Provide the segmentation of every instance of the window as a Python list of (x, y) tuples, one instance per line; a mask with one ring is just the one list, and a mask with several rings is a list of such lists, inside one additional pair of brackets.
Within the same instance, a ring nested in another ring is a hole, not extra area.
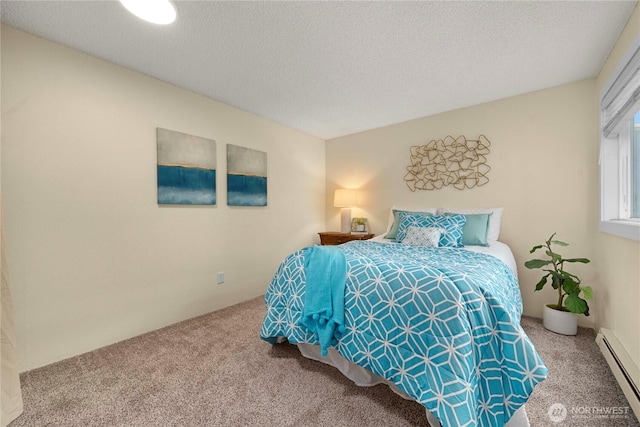
[(632, 218), (640, 218), (640, 109), (634, 116), (633, 122), (632, 139), (632, 144), (631, 148), (632, 152), (632, 164), (633, 178), (631, 186), (632, 190)]
[(600, 171), (601, 181), (601, 215), (600, 227), (602, 231), (633, 239), (640, 240), (640, 37), (638, 37), (629, 52), (625, 57), (601, 99)]

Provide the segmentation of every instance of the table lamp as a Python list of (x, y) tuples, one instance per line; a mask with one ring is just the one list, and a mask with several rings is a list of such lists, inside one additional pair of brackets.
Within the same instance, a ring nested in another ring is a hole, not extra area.
[(334, 195), (334, 207), (341, 207), (341, 232), (346, 233), (351, 233), (351, 207), (357, 206), (357, 191), (353, 189), (336, 189)]

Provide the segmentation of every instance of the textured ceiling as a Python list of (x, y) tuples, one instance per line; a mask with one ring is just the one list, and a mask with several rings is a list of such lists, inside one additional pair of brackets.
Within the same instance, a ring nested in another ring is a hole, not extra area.
[(170, 26), (157, 26), (135, 19), (116, 1), (5, 1), (0, 5), (3, 23), (206, 96), (321, 138), (336, 137), (597, 76), (637, 1), (400, 2), (369, 2), (175, 1), (178, 19)]

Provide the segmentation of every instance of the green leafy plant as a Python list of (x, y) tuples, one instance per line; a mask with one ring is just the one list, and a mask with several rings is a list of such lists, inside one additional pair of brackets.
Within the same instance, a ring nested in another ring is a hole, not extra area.
[(367, 219), (365, 218), (357, 217), (359, 218), (354, 218), (354, 220), (353, 220), (356, 225), (366, 225)]
[(541, 269), (546, 273), (536, 285), (536, 291), (542, 290), (549, 280), (552, 287), (558, 291), (558, 299), (556, 304), (548, 304), (547, 306), (557, 310), (568, 311), (589, 316), (589, 307), (587, 301), (592, 299), (593, 293), (591, 287), (587, 286), (586, 287), (580, 286), (581, 280), (575, 275), (565, 270), (565, 263), (588, 263), (591, 261), (586, 258), (563, 258), (563, 256), (553, 250), (552, 245), (565, 247), (570, 244), (557, 240), (553, 240), (556, 233), (553, 233), (549, 239), (543, 244), (534, 246), (529, 253), (533, 253), (540, 249), (545, 249), (545, 252), (549, 259), (533, 259), (525, 262), (525, 267), (532, 269)]

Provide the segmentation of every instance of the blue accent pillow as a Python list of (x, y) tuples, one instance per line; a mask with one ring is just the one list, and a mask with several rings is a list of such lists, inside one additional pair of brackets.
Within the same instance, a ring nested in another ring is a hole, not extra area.
[(463, 228), (466, 222), (466, 216), (457, 214), (442, 216), (434, 216), (427, 214), (404, 212), (400, 212), (399, 219), (399, 226), (396, 240), (402, 243), (410, 226), (419, 227), (433, 227), (443, 229), (439, 242), (439, 247), (452, 247), (456, 248), (463, 247), (462, 239), (463, 237)]
[[(462, 242), (464, 246), (488, 246), (488, 235), (489, 223), (492, 213), (484, 213), (480, 214), (463, 214), (466, 218), (466, 222), (462, 230), (463, 234)], [(451, 215), (450, 213), (445, 215)]]
[(432, 216), (432, 214), (425, 212), (419, 212), (405, 211), (393, 209), (392, 210), (394, 218), (392, 225), (388, 233), (383, 237), (389, 239), (397, 239), (397, 234), (400, 222), (399, 216), (401, 212), (418, 213), (423, 215)]

